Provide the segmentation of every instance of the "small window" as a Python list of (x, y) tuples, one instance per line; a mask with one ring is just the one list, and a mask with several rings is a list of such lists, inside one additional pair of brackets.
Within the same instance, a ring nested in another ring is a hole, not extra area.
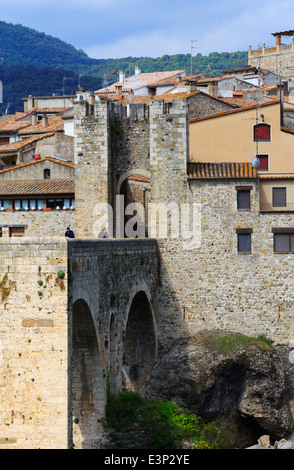
[(25, 200), (22, 200), (22, 204), (20, 205), (22, 205), (22, 209), (24, 210), (28, 210), (29, 204), (27, 199), (23, 199)]
[(251, 253), (251, 235), (254, 229), (250, 228), (237, 228), (236, 231), (238, 239), (238, 253)]
[(244, 252), (250, 253), (251, 251), (251, 234), (249, 233), (243, 234), (239, 233), (238, 236), (238, 251), (239, 253)]
[(9, 209), (10, 207), (9, 200), (0, 200), (0, 211), (1, 209), (4, 210)]
[(15, 201), (14, 199), (14, 210), (20, 210), (21, 208), (21, 200), (16, 199)]
[(277, 187), (272, 189), (272, 196), (273, 206), (276, 207), (285, 207), (286, 205), (286, 187)]
[(2, 227), (0, 227), (0, 237), (2, 237)]
[(268, 160), (268, 155), (258, 155), (259, 163), (258, 168), (259, 172), (261, 170), (267, 170), (269, 169)]
[(50, 179), (50, 169), (45, 169), (44, 172), (44, 179)]
[(271, 140), (271, 126), (268, 124), (262, 123), (258, 123), (260, 124), (255, 124), (253, 130), (254, 128), (254, 142), (270, 142)]
[(275, 233), (274, 236), (274, 252), (281, 253), (281, 252), (285, 253), (294, 252), (294, 230), (293, 233)]
[(58, 207), (60, 208), (58, 209), (63, 209), (64, 203), (63, 199), (54, 199), (52, 198), (47, 200), (47, 208), (56, 209)]
[(36, 208), (36, 201), (35, 199), (31, 199), (30, 201), (29, 199), (29, 207), (31, 210), (35, 210)]
[(238, 190), (237, 193), (237, 208), (240, 209), (250, 209), (250, 190)]
[(25, 233), (25, 228), (23, 227), (10, 227), (9, 232), (10, 237), (24, 237)]
[(67, 209), (71, 208), (70, 207), (70, 199), (64, 199), (64, 201), (63, 205), (64, 203), (63, 207), (65, 207)]

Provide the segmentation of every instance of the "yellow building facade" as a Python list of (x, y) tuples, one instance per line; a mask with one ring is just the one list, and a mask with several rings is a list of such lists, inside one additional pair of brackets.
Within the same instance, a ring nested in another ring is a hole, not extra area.
[(258, 156), (260, 163), (258, 169), (258, 177), (260, 181), (260, 211), (294, 211), (294, 131), (283, 127), (283, 115), (281, 101), (275, 101), (269, 103), (210, 116), (200, 119), (192, 119), (189, 126), (190, 156), (190, 162), (216, 163), (223, 162), (229, 163), (236, 162), (244, 162), (251, 163), (254, 157)]

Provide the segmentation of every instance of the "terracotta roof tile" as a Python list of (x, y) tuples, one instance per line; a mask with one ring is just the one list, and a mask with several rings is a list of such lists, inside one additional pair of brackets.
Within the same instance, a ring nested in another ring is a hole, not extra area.
[(124, 90), (128, 92), (131, 87), (134, 90), (138, 89), (151, 84), (155, 84), (159, 82), (168, 78), (175, 77), (179, 75), (184, 73), (184, 70), (178, 70), (174, 71), (155, 72), (149, 73), (141, 73), (130, 77), (126, 77), (123, 83), (117, 82), (109, 86), (95, 91), (95, 94), (111, 93), (112, 94), (116, 92), (116, 85), (123, 85)]
[(30, 125), (23, 130), (17, 132), (21, 135), (37, 133), (44, 133), (56, 131), (63, 131), (64, 129), (64, 124), (63, 120), (61, 116), (56, 115), (52, 116), (48, 116), (48, 126), (44, 128), (41, 121), (37, 124), (34, 126)]
[(0, 174), (5, 173), (3, 172), (11, 171), (26, 167), (32, 165), (40, 163), (46, 161), (50, 161), (56, 163), (74, 168), (74, 162), (70, 161), (64, 161), (57, 158), (51, 157), (47, 157), (39, 160), (33, 160), (27, 163), (25, 163), (18, 165), (13, 166), (9, 168), (6, 168), (0, 171)]
[(2, 146), (0, 146), (0, 153), (10, 151), (17, 150), (33, 142), (45, 138), (43, 137), (48, 137), (54, 135), (54, 132), (50, 132), (52, 133), (38, 135), (38, 136), (33, 137), (22, 140), (19, 141), (8, 145)]
[(246, 162), (244, 163), (234, 162), (236, 163), (226, 162), (217, 163), (205, 162), (189, 162), (187, 171), (188, 175), (188, 179), (240, 179), (244, 178), (247, 179), (251, 179), (256, 178), (257, 174), (256, 169), (251, 167), (251, 163)]
[(36, 180), (32, 181), (0, 181), (0, 196), (29, 195), (64, 194), (74, 193), (74, 180)]
[(17, 120), (13, 117), (12, 119), (7, 121), (2, 124), (0, 122), (0, 132), (4, 132), (17, 131), (20, 129), (27, 127), (31, 125), (30, 121), (19, 121)]

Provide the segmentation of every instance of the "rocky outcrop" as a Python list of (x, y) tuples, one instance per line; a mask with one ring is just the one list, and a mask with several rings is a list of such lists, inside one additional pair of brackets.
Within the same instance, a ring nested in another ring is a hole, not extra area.
[(204, 331), (192, 337), (179, 341), (155, 366), (147, 382), (139, 392), (149, 398), (159, 397), (165, 400), (175, 402), (184, 409), (188, 409), (206, 420), (220, 419), (233, 424), (236, 428), (236, 446), (247, 447), (255, 443), (260, 435), (268, 432), (272, 439), (280, 439), (289, 436), (293, 430), (294, 423), (290, 405), (290, 396), (294, 389), (289, 377), (293, 377), (294, 367), (288, 360), (289, 352), (283, 346), (274, 346), (263, 339), (249, 338), (240, 334), (216, 331)]
[(279, 441), (277, 441), (273, 444), (271, 444), (270, 437), (269, 435), (263, 435), (265, 436), (261, 436), (258, 440), (258, 443), (254, 445), (247, 448), (248, 449), (284, 449), (288, 450), (290, 449), (294, 449), (294, 442), (288, 441), (286, 439), (282, 439)]

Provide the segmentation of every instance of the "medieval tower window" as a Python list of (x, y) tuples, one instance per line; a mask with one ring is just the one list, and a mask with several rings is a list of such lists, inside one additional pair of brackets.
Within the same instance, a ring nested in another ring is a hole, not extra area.
[(44, 179), (50, 179), (50, 169), (45, 169), (44, 172)]

